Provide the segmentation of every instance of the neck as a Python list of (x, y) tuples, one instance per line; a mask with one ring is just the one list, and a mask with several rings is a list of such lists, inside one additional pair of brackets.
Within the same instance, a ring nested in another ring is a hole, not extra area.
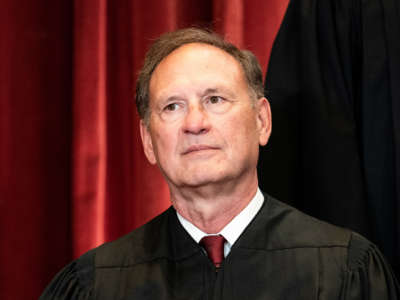
[(258, 186), (257, 173), (253, 177), (239, 183), (224, 183), (220, 185), (215, 184), (198, 187), (185, 187), (176, 188), (170, 186), (171, 198), (172, 204), (179, 214), (203, 231), (210, 234), (219, 232), (237, 215), (244, 209), (256, 194)]

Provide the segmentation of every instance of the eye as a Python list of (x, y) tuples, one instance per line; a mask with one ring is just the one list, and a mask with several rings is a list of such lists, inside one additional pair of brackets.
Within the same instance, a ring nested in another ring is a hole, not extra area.
[(175, 111), (179, 109), (179, 104), (177, 103), (171, 103), (169, 104), (165, 107), (164, 108), (165, 111)]
[(217, 104), (222, 102), (223, 100), (224, 99), (218, 96), (210, 96), (208, 100), (211, 104)]
[(173, 121), (179, 118), (184, 114), (185, 110), (185, 104), (180, 101), (177, 101), (173, 102), (165, 103), (160, 112), (161, 119), (162, 119), (169, 122)]
[(207, 110), (208, 111), (212, 113), (216, 113), (221, 114), (219, 113), (224, 113), (230, 109), (232, 105), (232, 101), (223, 97), (215, 95), (211, 95), (206, 98), (206, 99), (204, 103), (204, 106)]

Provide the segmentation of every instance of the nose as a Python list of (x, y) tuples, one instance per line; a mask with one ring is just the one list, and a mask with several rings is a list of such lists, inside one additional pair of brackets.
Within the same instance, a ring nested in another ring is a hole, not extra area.
[(183, 125), (183, 129), (184, 133), (197, 135), (207, 133), (210, 129), (210, 124), (207, 112), (204, 109), (201, 105), (195, 104), (197, 105), (190, 105), (186, 114)]

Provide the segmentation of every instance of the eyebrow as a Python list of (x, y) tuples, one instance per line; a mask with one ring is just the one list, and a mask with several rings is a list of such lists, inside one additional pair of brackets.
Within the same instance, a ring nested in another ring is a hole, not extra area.
[(218, 87), (214, 88), (208, 88), (199, 96), (203, 97), (210, 94), (219, 93), (227, 94), (229, 97), (234, 98), (235, 98), (234, 94), (232, 92), (225, 88), (221, 87)]
[[(208, 95), (217, 93), (222, 93), (227, 95), (231, 98), (233, 99), (236, 98), (234, 94), (234, 93), (223, 87), (217, 87), (213, 88), (207, 88), (207, 89), (203, 91), (198, 93), (198, 97), (199, 96), (202, 98)], [(162, 105), (166, 103), (172, 102), (178, 100), (183, 100), (181, 99), (185, 97), (180, 96), (182, 95), (177, 94), (169, 96), (165, 99), (162, 100), (160, 104)]]
[(182, 99), (182, 97), (177, 95), (172, 95), (174, 96), (170, 96), (161, 102), (164, 102), (162, 103), (172, 102), (176, 100)]

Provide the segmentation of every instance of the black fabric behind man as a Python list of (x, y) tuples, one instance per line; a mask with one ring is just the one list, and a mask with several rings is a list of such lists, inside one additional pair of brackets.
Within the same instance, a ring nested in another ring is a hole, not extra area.
[(293, 0), (290, 4), (272, 51), (266, 82), (266, 92), (272, 108), (274, 131), (268, 146), (261, 150), (259, 170), (260, 186), (275, 196), (314, 216), (357, 231), (377, 243), (399, 274), (400, 261), (398, 211), (400, 180), (400, 8), (398, 0), (331, 0), (327, 1)]

